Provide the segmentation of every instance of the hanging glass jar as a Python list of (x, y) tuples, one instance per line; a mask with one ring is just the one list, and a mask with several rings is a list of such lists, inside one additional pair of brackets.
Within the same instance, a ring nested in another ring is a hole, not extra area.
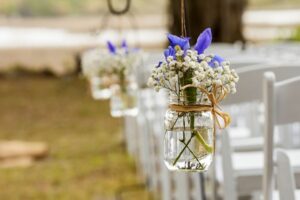
[(170, 170), (199, 171), (206, 171), (212, 162), (215, 149), (214, 148), (215, 137), (214, 132), (214, 120), (211, 111), (182, 111), (175, 108), (184, 106), (190, 108), (209, 105), (209, 102), (207, 98), (203, 98), (204, 95), (200, 93), (188, 97), (182, 95), (178, 96), (171, 92), (169, 97), (170, 99), (170, 106), (165, 115), (165, 128), (166, 130), (164, 140), (164, 160), (167, 167)]
[(137, 84), (132, 77), (127, 81), (122, 81), (122, 78), (119, 84), (113, 84), (111, 87), (111, 96), (110, 100), (111, 114), (114, 117), (121, 117), (125, 115), (130, 116), (135, 116), (138, 114), (137, 101), (137, 96), (138, 88)]
[(108, 99), (111, 97), (110, 82), (111, 82), (109, 78), (103, 77), (102, 78), (98, 77), (95, 76), (90, 79), (91, 93), (93, 98), (97, 100), (103, 100)]

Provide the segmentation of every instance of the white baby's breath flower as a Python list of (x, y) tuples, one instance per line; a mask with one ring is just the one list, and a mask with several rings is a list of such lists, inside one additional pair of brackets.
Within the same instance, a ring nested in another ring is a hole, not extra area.
[(179, 74), (178, 72), (179, 78), (183, 78), (184, 75), (183, 72), (179, 72)]
[(167, 59), (168, 62), (171, 62), (173, 60), (173, 56), (168, 56)]
[(198, 58), (202, 60), (206, 57), (205, 54), (201, 54), (197, 56), (200, 57)]
[(196, 78), (198, 77), (193, 77), (192, 79), (193, 85), (196, 85), (196, 87), (199, 83), (198, 79)]
[(153, 70), (151, 75), (152, 79), (148, 81), (150, 86), (154, 87), (157, 91), (161, 88), (167, 88), (173, 91), (177, 91), (179, 87), (177, 85), (184, 86), (182, 80), (187, 79), (187, 78), (191, 80), (193, 85), (202, 87), (206, 90), (211, 91), (213, 85), (221, 86), (225, 88), (227, 92), (233, 93), (236, 92), (236, 84), (238, 80), (238, 76), (236, 72), (230, 69), (229, 62), (224, 61), (220, 63), (217, 61), (211, 62), (215, 55), (206, 55), (204, 54), (198, 55), (198, 52), (192, 49), (188, 49), (185, 53), (178, 47), (175, 51), (176, 58), (169, 56), (166, 60), (162, 62), (159, 69)]
[(187, 63), (191, 62), (191, 58), (189, 56), (185, 56), (184, 59), (186, 63)]
[(215, 81), (214, 79), (214, 84), (218, 85), (222, 85), (222, 81), (220, 79), (216, 79)]
[(181, 57), (184, 53), (184, 51), (180, 50), (176, 52), (176, 56), (179, 57)]
[(228, 65), (225, 65), (223, 68), (225, 72), (225, 73), (229, 73), (230, 71), (230, 69)]

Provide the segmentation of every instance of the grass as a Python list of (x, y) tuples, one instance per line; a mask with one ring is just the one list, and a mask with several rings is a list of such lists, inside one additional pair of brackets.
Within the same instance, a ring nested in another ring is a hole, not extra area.
[[(122, 120), (109, 117), (109, 107), (108, 102), (93, 101), (89, 95), (85, 81), (75, 78), (66, 78), (62, 79), (26, 76), (26, 77), (0, 78), (0, 140), (7, 140), (42, 141), (49, 144), (51, 151), (50, 156), (46, 159), (38, 162), (32, 167), (20, 169), (20, 168), (0, 169), (0, 199), (11, 200), (95, 200), (112, 199), (116, 190), (120, 187), (139, 183), (133, 161), (126, 154), (122, 145)], [(138, 193), (131, 195), (128, 199), (132, 200), (136, 199), (143, 200), (143, 195)]]
[(300, 42), (300, 27), (297, 27), (291, 39), (293, 41), (295, 41)]

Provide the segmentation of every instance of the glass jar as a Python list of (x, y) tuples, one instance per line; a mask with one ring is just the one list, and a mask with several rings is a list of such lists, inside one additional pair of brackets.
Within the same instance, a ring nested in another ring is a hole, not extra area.
[(90, 80), (91, 92), (93, 98), (97, 100), (102, 100), (109, 99), (111, 96), (111, 92), (110, 88), (108, 84), (106, 84), (107, 80), (106, 82), (105, 78), (96, 77), (92, 77)]
[(125, 85), (127, 86), (123, 86), (119, 84), (115, 84), (111, 86), (111, 96), (110, 100), (111, 114), (114, 117), (121, 117), (125, 115), (130, 116), (135, 116), (138, 114), (137, 101), (137, 91), (138, 87), (136, 83), (130, 83)]
[[(190, 171), (206, 171), (212, 162), (214, 153), (214, 144), (215, 140), (214, 129), (214, 120), (211, 111), (205, 111), (197, 112), (199, 111), (187, 112), (179, 112), (173, 109), (167, 109), (165, 117), (165, 128), (166, 130), (164, 140), (164, 160), (168, 169), (173, 171), (177, 170)], [(179, 98), (173, 94), (170, 94), (170, 105), (177, 105), (194, 106), (209, 105), (206, 98), (202, 98), (203, 95), (197, 93), (197, 97), (191, 101), (189, 99), (182, 97)]]

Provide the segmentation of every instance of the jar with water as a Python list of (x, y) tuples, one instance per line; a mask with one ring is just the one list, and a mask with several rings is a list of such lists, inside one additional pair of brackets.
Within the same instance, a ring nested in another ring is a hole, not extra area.
[(111, 96), (111, 92), (109, 84), (110, 79), (107, 77), (100, 78), (100, 77), (95, 76), (90, 79), (91, 93), (93, 98), (97, 100), (105, 100), (110, 98)]
[(207, 171), (212, 162), (215, 149), (214, 145), (215, 141), (213, 116), (211, 111), (179, 111), (175, 109), (172, 109), (172, 106), (199, 107), (209, 105), (208, 99), (203, 96), (206, 96), (198, 92), (192, 97), (187, 97), (185, 93), (179, 96), (171, 92), (169, 101), (170, 107), (166, 112), (165, 117), (164, 155), (164, 160), (166, 165), (169, 170), (176, 171), (180, 170), (183, 171)]
[(111, 96), (110, 101), (111, 115), (114, 117), (131, 116), (135, 116), (138, 114), (137, 101), (138, 86), (136, 82), (133, 78), (130, 78), (126, 81), (122, 82), (122, 80), (119, 84), (115, 84), (111, 86)]

